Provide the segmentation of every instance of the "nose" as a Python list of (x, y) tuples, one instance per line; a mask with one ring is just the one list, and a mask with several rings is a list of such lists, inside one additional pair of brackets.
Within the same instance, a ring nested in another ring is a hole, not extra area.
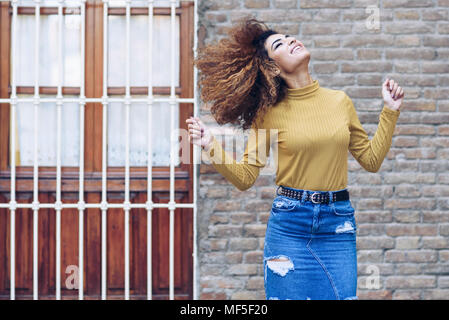
[(295, 37), (289, 36), (287, 39), (287, 40), (288, 45), (292, 45), (291, 44), (296, 42), (296, 41)]
[(291, 50), (292, 46), (294, 46), (296, 42), (296, 39), (294, 37), (290, 37), (286, 39), (287, 46), (289, 51)]

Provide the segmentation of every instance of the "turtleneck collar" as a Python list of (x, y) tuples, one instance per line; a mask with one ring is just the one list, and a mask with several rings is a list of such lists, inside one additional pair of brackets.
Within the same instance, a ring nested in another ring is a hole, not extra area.
[(287, 96), (290, 98), (299, 98), (310, 94), (318, 90), (320, 86), (318, 80), (313, 80), (313, 82), (305, 87), (297, 88), (292, 89), (290, 88), (287, 89)]

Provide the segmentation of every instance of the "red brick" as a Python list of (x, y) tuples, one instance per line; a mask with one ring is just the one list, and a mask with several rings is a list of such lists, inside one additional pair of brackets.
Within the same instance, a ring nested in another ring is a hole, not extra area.
[(360, 300), (391, 300), (392, 298), (392, 291), (388, 290), (374, 290), (370, 291), (366, 290), (358, 290), (357, 294)]
[(268, 8), (270, 4), (270, 1), (268, 0), (245, 0), (244, 4), (246, 8), (257, 9), (264, 8)]
[(391, 236), (410, 236), (417, 235), (428, 236), (437, 235), (437, 226), (432, 224), (414, 224), (410, 225), (402, 224), (390, 224), (386, 226), (386, 235)]
[(431, 288), (436, 286), (436, 280), (434, 276), (393, 276), (386, 279), (386, 288)]
[(421, 299), (421, 295), (419, 291), (413, 290), (395, 290), (393, 294), (393, 299), (396, 300), (419, 300)]
[(386, 8), (394, 8), (413, 7), (432, 7), (433, 5), (433, 1), (431, 0), (384, 0), (383, 3), (383, 7)]
[(200, 296), (200, 300), (226, 300), (227, 298), (226, 294), (223, 292), (201, 292)]
[(351, 6), (352, 4), (352, 0), (301, 0), (300, 3), (300, 7), (303, 8), (346, 8)]
[(297, 0), (274, 0), (274, 6), (277, 8), (287, 9), (296, 8), (297, 2)]

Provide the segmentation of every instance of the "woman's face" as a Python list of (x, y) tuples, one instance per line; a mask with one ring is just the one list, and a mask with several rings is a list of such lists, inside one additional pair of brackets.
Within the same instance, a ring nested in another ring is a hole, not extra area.
[(297, 40), (292, 36), (280, 34), (273, 34), (267, 38), (264, 45), (269, 57), (277, 63), (281, 70), (281, 76), (294, 73), (301, 65), (307, 66), (310, 59), (310, 53), (301, 42)]

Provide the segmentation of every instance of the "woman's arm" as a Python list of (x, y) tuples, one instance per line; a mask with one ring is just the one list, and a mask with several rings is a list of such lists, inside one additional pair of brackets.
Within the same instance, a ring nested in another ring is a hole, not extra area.
[(377, 172), (380, 168), (383, 161), (391, 146), (392, 138), (396, 123), (400, 113), (400, 109), (404, 95), (403, 90), (392, 80), (387, 79), (383, 85), (382, 92), (384, 100), (384, 105), (380, 116), (380, 120), (375, 135), (370, 141), (366, 132), (363, 128), (360, 122), (352, 101), (347, 95), (347, 102), (349, 110), (349, 116), (350, 122), (349, 126), (350, 132), (350, 137), (349, 150), (353, 156), (366, 171), (373, 172)]
[(199, 143), (207, 156), (216, 170), (241, 191), (249, 189), (254, 183), (259, 175), (260, 169), (265, 166), (270, 152), (270, 130), (260, 129), (253, 125), (251, 129), (242, 159), (238, 162), (224, 150), (221, 143), (211, 134), (209, 129), (197, 118), (198, 125), (196, 131), (197, 135), (191, 138), (198, 139), (205, 136), (205, 143)]
[(270, 143), (269, 130), (263, 129), (259, 130), (253, 127), (248, 138), (248, 139), (242, 159), (238, 162), (224, 150), (220, 142), (214, 137), (207, 153), (207, 155), (215, 169), (225, 177), (230, 182), (241, 191), (247, 190), (255, 183), (260, 171), (266, 164), (270, 149)]

